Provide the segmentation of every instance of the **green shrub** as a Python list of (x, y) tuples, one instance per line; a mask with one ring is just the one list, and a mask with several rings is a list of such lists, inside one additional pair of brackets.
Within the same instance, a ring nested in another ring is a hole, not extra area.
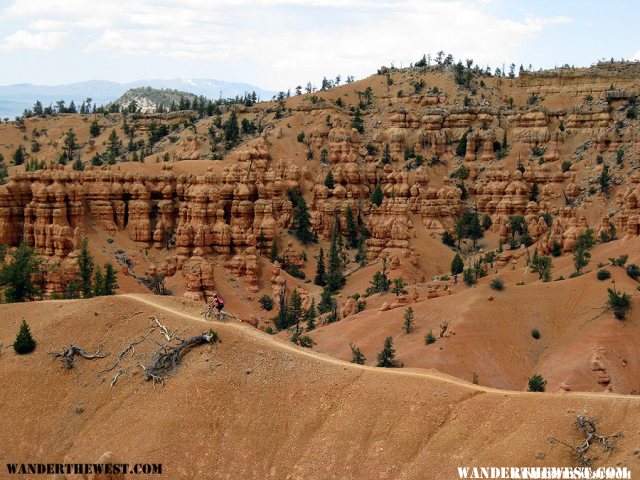
[(463, 280), (467, 286), (471, 286), (475, 284), (477, 280), (475, 276), (474, 271), (471, 267), (467, 267), (463, 272)]
[(366, 360), (366, 357), (361, 351), (358, 347), (353, 344), (350, 344), (350, 346), (352, 354), (352, 359), (351, 363), (359, 364), (360, 365), (364, 365)]
[(629, 294), (623, 292), (619, 292), (614, 289), (608, 288), (608, 300), (607, 305), (613, 312), (616, 319), (620, 320), (624, 319), (631, 308), (631, 298)]
[(220, 340), (219, 336), (216, 330), (211, 329), (208, 333), (211, 337), (211, 343), (218, 343)]
[(537, 340), (540, 339), (541, 335), (538, 329), (534, 328), (531, 332), (532, 337)]
[(602, 269), (597, 272), (597, 279), (602, 281), (605, 280), (609, 279), (611, 276), (610, 270)]
[(258, 301), (260, 304), (262, 309), (266, 311), (271, 311), (273, 307), (273, 300), (269, 295), (265, 294), (260, 297)]
[(495, 278), (491, 280), (490, 284), (490, 288), (494, 290), (500, 291), (504, 289), (504, 281), (498, 278)]
[(624, 267), (628, 259), (628, 255), (625, 254), (620, 256), (616, 258), (609, 258), (610, 263), (611, 261), (612, 266), (617, 266)]
[(534, 374), (528, 381), (528, 391), (533, 392), (545, 392), (546, 380), (542, 376), (538, 374)]
[(424, 338), (426, 346), (432, 344), (436, 342), (436, 338), (431, 330), (428, 331)]
[(455, 245), (455, 240), (449, 231), (445, 231), (441, 236), (442, 242), (445, 245), (452, 247)]
[(312, 338), (307, 335), (302, 335), (297, 337), (297, 344), (305, 348), (313, 348), (314, 345), (316, 345), (316, 341), (315, 343)]
[(28, 325), (24, 319), (20, 326), (19, 332), (13, 345), (14, 349), (17, 354), (26, 354), (32, 352), (36, 347), (36, 342), (33, 338), (31, 334), (30, 329)]
[(305, 279), (305, 273), (295, 264), (285, 265), (284, 269), (287, 273), (296, 278), (301, 279)]
[(627, 275), (636, 280), (640, 277), (640, 267), (639, 267), (635, 264), (629, 264), (626, 269)]

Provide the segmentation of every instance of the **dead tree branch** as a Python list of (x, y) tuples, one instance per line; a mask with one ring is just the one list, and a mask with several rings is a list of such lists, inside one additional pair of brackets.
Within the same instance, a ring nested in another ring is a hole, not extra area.
[(111, 371), (117, 367), (122, 360), (127, 354), (127, 353), (131, 351), (133, 356), (135, 352), (135, 347), (141, 343), (155, 330), (154, 326), (148, 333), (143, 336), (138, 340), (129, 344), (119, 353), (115, 362), (112, 366), (98, 373), (100, 374), (105, 373)]
[(596, 433), (596, 421), (593, 419), (587, 419), (581, 415), (577, 417), (576, 427), (585, 435), (585, 440), (577, 446), (573, 446), (566, 442), (550, 437), (549, 438), (550, 443), (559, 443), (566, 446), (571, 449), (572, 453), (577, 464), (581, 466), (590, 467), (597, 458), (596, 456), (588, 457), (587, 454), (593, 444), (601, 444), (603, 452), (610, 452), (614, 450), (615, 446), (614, 442), (616, 438), (622, 437), (621, 432), (610, 436), (604, 436)]
[(126, 369), (122, 370), (119, 370), (115, 375), (111, 382), (110, 387), (111, 390), (116, 383), (120, 375), (124, 374), (125, 376), (126, 374)]
[(88, 354), (85, 350), (78, 346), (74, 344), (70, 344), (68, 348), (59, 352), (50, 352), (55, 357), (61, 357), (63, 363), (66, 367), (70, 369), (75, 366), (75, 356), (80, 356), (85, 359), (90, 360), (100, 358), (105, 358), (107, 355), (101, 355), (99, 350), (93, 355)]
[(162, 334), (165, 338), (167, 341), (171, 341), (172, 335), (166, 326), (162, 325), (158, 320), (156, 316), (150, 316), (149, 318), (159, 327)]
[(153, 380), (154, 382), (163, 384), (163, 379), (171, 375), (174, 370), (178, 367), (185, 352), (194, 347), (209, 343), (216, 343), (218, 339), (217, 333), (213, 330), (187, 339), (174, 346), (165, 345), (161, 345), (149, 366), (145, 366), (140, 364), (145, 372), (146, 380)]

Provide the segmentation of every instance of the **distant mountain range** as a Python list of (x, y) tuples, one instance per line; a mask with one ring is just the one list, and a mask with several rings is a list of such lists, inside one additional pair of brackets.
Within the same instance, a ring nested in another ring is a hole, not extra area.
[(237, 95), (242, 96), (246, 92), (255, 92), (261, 100), (270, 100), (276, 93), (250, 84), (229, 82), (212, 79), (151, 79), (124, 83), (99, 80), (52, 86), (27, 84), (18, 84), (6, 86), (0, 86), (0, 118), (13, 118), (21, 115), (26, 108), (31, 108), (36, 100), (40, 100), (45, 107), (63, 99), (67, 104), (72, 100), (78, 105), (87, 98), (99, 105), (115, 101), (130, 89), (147, 86), (158, 89), (173, 89), (204, 96), (211, 99), (235, 97)]

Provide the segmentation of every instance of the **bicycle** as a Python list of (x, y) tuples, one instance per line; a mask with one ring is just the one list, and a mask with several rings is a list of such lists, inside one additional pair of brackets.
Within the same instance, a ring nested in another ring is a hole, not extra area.
[(227, 312), (218, 309), (209, 305), (208, 305), (206, 310), (201, 313), (204, 317), (206, 321), (210, 321), (214, 319), (214, 318), (220, 321), (224, 321), (224, 320), (232, 318), (236, 318), (235, 316)]

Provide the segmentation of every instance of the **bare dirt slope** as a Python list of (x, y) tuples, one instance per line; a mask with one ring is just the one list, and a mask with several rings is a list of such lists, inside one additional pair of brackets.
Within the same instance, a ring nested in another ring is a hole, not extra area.
[[(496, 391), (426, 371), (378, 369), (353, 365), (281, 342), (238, 322), (204, 324), (198, 319), (199, 306), (173, 298), (119, 297), (0, 306), (0, 343), (10, 344), (22, 318), (28, 319), (39, 345), (34, 353), (20, 357), (5, 349), (0, 357), (0, 407), (4, 414), (0, 427), (1, 462), (42, 461), (92, 461), (109, 450), (119, 462), (163, 462), (165, 478), (283, 479), (374, 478), (456, 478), (457, 465), (570, 465), (569, 449), (547, 442), (550, 435), (576, 445), (582, 439), (572, 426), (578, 414), (597, 418), (602, 434), (624, 433), (612, 455), (601, 454), (597, 465), (627, 465), (637, 472), (640, 462), (633, 452), (640, 445), (638, 397), (595, 394), (540, 394)], [(100, 348), (113, 355), (149, 331), (149, 315), (157, 315), (160, 321), (185, 337), (215, 326), (223, 343), (200, 347), (186, 354), (178, 374), (161, 387), (145, 382), (137, 362), (145, 363), (161, 338), (157, 330), (121, 364), (128, 369), (112, 389), (108, 388), (114, 373), (100, 374), (114, 359), (79, 360), (75, 369), (66, 370), (48, 354), (73, 342), (91, 351)]]
[[(317, 343), (316, 350), (347, 360), (352, 358), (350, 344), (358, 346), (367, 357), (367, 364), (373, 365), (386, 337), (392, 336), (398, 357), (407, 367), (430, 368), (471, 381), (475, 373), (481, 385), (514, 390), (526, 390), (528, 379), (536, 372), (548, 380), (548, 390), (557, 392), (560, 388), (587, 391), (640, 392), (639, 378), (635, 373), (640, 366), (638, 325), (640, 314), (634, 307), (626, 321), (618, 321), (606, 307), (608, 288), (614, 287), (629, 294), (635, 307), (638, 283), (627, 275), (623, 268), (607, 266), (613, 276), (608, 281), (597, 281), (598, 264), (626, 252), (632, 253), (632, 261), (637, 263), (638, 238), (596, 246), (587, 272), (576, 278), (568, 278), (574, 269), (570, 258), (555, 259), (557, 276), (563, 275), (567, 280), (544, 283), (526, 267), (507, 268), (481, 279), (473, 288), (466, 287), (460, 279), (453, 294), (427, 300), (426, 290), (418, 285), (419, 300), (411, 304), (415, 317), (415, 330), (407, 335), (402, 328), (406, 305), (380, 312), (380, 304), (392, 304), (396, 298), (392, 293), (367, 297), (367, 309), (357, 314), (315, 330), (309, 334)], [(425, 345), (424, 335), (431, 330), (437, 338), (445, 321), (449, 325), (444, 337), (430, 345)], [(494, 278), (503, 279), (505, 286), (503, 291), (491, 290), (490, 283)], [(531, 336), (532, 329), (537, 329), (542, 337), (537, 340)], [(360, 282), (358, 292), (363, 293), (368, 283)], [(407, 276), (392, 271), (389, 277)]]

